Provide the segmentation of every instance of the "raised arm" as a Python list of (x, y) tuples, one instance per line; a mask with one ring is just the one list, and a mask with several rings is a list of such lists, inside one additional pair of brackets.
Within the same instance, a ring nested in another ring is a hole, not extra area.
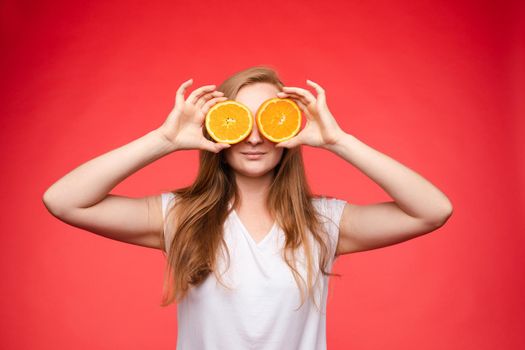
[(399, 243), (433, 231), (443, 225), (452, 214), (453, 208), (449, 199), (436, 187), (422, 176), (397, 161), (365, 144), (352, 135), (344, 133), (337, 143), (326, 147), (359, 169), (388, 193), (395, 200), (366, 205), (360, 205), (347, 203), (344, 208), (339, 228), (339, 240), (336, 255), (351, 253), (379, 248)]
[(109, 238), (133, 244), (156, 248), (160, 248), (160, 239), (162, 231), (162, 221), (160, 201), (158, 196), (151, 196), (136, 198), (108, 194), (116, 185), (135, 172), (154, 161), (174, 151), (174, 147), (155, 130), (127, 144), (86, 162), (64, 176), (48, 188), (43, 197), (43, 202), (51, 214), (66, 223)]
[(165, 121), (160, 127), (125, 145), (90, 160), (71, 171), (49, 187), (43, 195), (43, 203), (52, 215), (64, 222), (111, 239), (137, 245), (159, 249), (163, 248), (162, 240), (163, 222), (160, 195), (154, 195), (137, 198), (108, 194), (116, 185), (135, 172), (158, 159), (177, 150), (190, 149), (202, 149), (213, 152), (217, 152), (230, 145), (215, 143), (206, 139), (201, 132), (205, 114), (212, 105), (225, 99), (220, 91), (215, 91), (215, 85), (207, 85), (195, 90), (184, 100), (184, 91), (193, 81), (188, 79), (177, 91), (175, 106)]
[(327, 106), (325, 91), (320, 85), (309, 80), (306, 82), (316, 90), (317, 97), (305, 89), (294, 87), (283, 87), (283, 92), (278, 93), (278, 97), (289, 97), (294, 99), (307, 117), (307, 125), (298, 135), (291, 139), (276, 145), (278, 147), (293, 147), (302, 144), (323, 148), (336, 154), (360, 170), (390, 195), (395, 200), (367, 205), (346, 204), (339, 225), (339, 239), (336, 255), (374, 249), (402, 242), (432, 231), (443, 225), (452, 214), (453, 208), (449, 199), (434, 185), (417, 173), (395, 160), (365, 144), (352, 135), (345, 132), (340, 128)]

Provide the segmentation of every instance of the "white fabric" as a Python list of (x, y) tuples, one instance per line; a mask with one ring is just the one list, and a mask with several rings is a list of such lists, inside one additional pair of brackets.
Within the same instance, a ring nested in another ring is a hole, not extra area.
[[(275, 224), (267, 235), (257, 244), (251, 236), (234, 210), (224, 223), (224, 237), (230, 253), (230, 267), (224, 274), (227, 267), (226, 262), (219, 260), (219, 270), (222, 274), (222, 279), (227, 286), (234, 287), (231, 291), (220, 285), (212, 272), (200, 286), (191, 288), (188, 296), (177, 304), (178, 329), (177, 350), (244, 350), (249, 349), (278, 350), (286, 349), (303, 350), (326, 350), (326, 305), (328, 289), (328, 277), (321, 274), (320, 287), (322, 294), (321, 303), (316, 293), (316, 302), (321, 311), (320, 313), (309, 296), (300, 308), (301, 295), (291, 271), (281, 255), (281, 250), (284, 245), (285, 236), (283, 231)], [(312, 200), (316, 209), (326, 216), (324, 223), (330, 238), (329, 246), (331, 257), (328, 270), (331, 271), (337, 244), (339, 223), (346, 201), (334, 198), (321, 197)], [(171, 192), (162, 193), (163, 214), (165, 218), (168, 206), (173, 205), (174, 196)], [(305, 255), (299, 254), (298, 268), (306, 281), (306, 269), (301, 263)], [(167, 234), (165, 238), (167, 251), (172, 238)], [(314, 257), (317, 257), (317, 248), (314, 247)]]

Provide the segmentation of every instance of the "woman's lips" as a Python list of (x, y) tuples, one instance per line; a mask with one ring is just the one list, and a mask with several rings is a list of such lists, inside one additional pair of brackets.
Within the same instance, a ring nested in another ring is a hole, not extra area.
[(259, 159), (263, 157), (263, 155), (267, 152), (241, 152), (246, 158), (251, 159)]

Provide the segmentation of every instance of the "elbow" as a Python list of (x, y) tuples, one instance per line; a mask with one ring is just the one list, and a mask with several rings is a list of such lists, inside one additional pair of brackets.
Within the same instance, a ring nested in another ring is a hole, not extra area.
[(51, 206), (49, 196), (49, 191), (47, 191), (43, 194), (42, 199), (42, 201), (47, 210), (50, 211)]
[(452, 215), (454, 210), (453, 206), (450, 200), (447, 199), (443, 215), (443, 223), (447, 221)]
[(49, 212), (55, 216), (57, 211), (54, 205), (52, 205), (48, 197), (47, 198), (45, 194), (42, 198), (42, 201), (45, 207), (48, 211)]
[(452, 215), (454, 210), (452, 205), (449, 200), (443, 207), (443, 208), (438, 211), (439, 214), (436, 214), (434, 218), (430, 220), (431, 224), (437, 228), (443, 226), (449, 219)]
[(54, 216), (58, 218), (62, 215), (63, 210), (61, 209), (59, 205), (56, 204), (56, 200), (53, 200), (52, 195), (49, 190), (47, 191), (46, 191), (42, 197), (42, 201), (47, 210)]
[(453, 208), (452, 208), (442, 216), (441, 220), (438, 222), (439, 226), (440, 227), (444, 225), (449, 219), (452, 215), (453, 211)]
[(52, 198), (51, 200), (51, 196), (52, 197), (51, 193), (49, 189), (47, 189), (42, 196), (42, 201), (45, 206), (49, 211), (51, 207)]

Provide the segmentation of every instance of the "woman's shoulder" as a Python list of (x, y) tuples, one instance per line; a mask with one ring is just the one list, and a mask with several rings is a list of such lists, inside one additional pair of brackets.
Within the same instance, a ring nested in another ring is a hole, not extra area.
[(172, 191), (164, 191), (166, 192), (161, 192), (161, 196), (162, 200), (167, 201), (173, 199), (175, 197), (175, 193)]
[(327, 195), (321, 195), (313, 195), (311, 199), (313, 204), (318, 206), (328, 208), (326, 207), (341, 206), (347, 203), (347, 201), (341, 198)]
[(162, 207), (163, 217), (166, 217), (167, 212), (168, 208), (173, 206), (176, 195), (173, 191), (164, 191), (162, 192), (161, 193), (161, 199)]
[(343, 210), (347, 202), (346, 200), (340, 198), (327, 195), (316, 195), (312, 197), (312, 203), (318, 212), (329, 219), (338, 223)]

